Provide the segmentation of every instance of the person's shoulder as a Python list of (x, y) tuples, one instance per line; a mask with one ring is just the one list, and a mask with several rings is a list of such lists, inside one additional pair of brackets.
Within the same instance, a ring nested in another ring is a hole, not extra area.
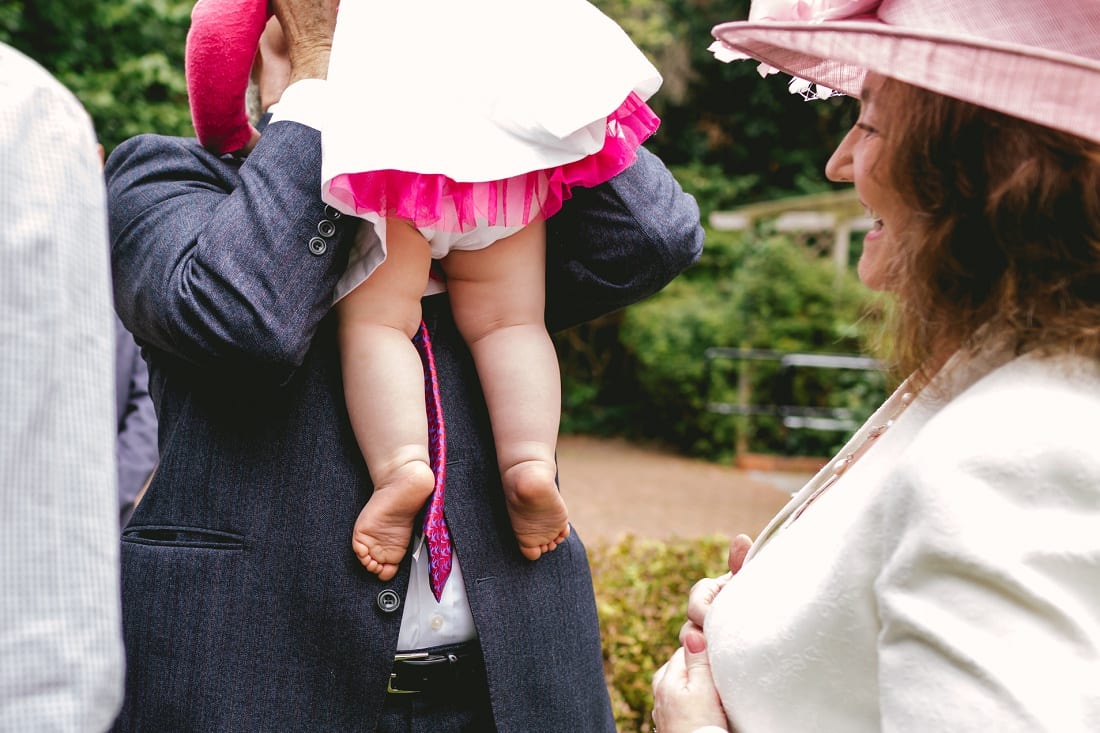
[(142, 133), (126, 140), (119, 144), (112, 152), (112, 156), (128, 157), (132, 155), (143, 155), (149, 153), (183, 155), (202, 159), (219, 158), (202, 147), (197, 138), (164, 135), (152, 133)]
[[(114, 180), (123, 178), (132, 183), (131, 177), (143, 178), (157, 171), (157, 179), (162, 181), (194, 174), (204, 178), (223, 179), (234, 174), (241, 164), (239, 159), (227, 155), (219, 156), (205, 149), (196, 138), (183, 137), (144, 133), (125, 140), (112, 150), (106, 161), (105, 172), (109, 188)], [(177, 171), (176, 175), (166, 179), (163, 174), (169, 171)]]
[(918, 528), (927, 537), (953, 545), (991, 535), (990, 517), (998, 517), (1000, 528), (1042, 513), (1047, 517), (1076, 515), (1094, 517), (1100, 504), (1100, 452), (1096, 448), (1096, 423), (1100, 410), (1100, 363), (1079, 357), (1044, 357), (1024, 355), (993, 368), (937, 411), (921, 428), (890, 470), (887, 491), (880, 492), (882, 510), (891, 525)]
[[(998, 433), (1009, 431), (1026, 433), (1043, 429), (1063, 430), (1090, 418), (1094, 421), (1100, 407), (1100, 361), (1073, 354), (1046, 355), (1026, 354), (1009, 360), (992, 370), (945, 407), (944, 418), (964, 422), (981, 422), (988, 430)], [(1036, 428), (1035, 423), (1058, 423), (1045, 428)]]
[(13, 47), (0, 43), (0, 86), (4, 87), (5, 95), (4, 102), (10, 104), (13, 100), (13, 95), (27, 96), (42, 90), (53, 93), (57, 93), (67, 97), (72, 97), (71, 93), (44, 68), (39, 63)]
[(82, 106), (73, 93), (37, 62), (20, 51), (0, 42), (0, 101), (6, 109), (14, 109), (27, 105), (47, 105), (53, 108), (62, 110), (82, 123), (90, 121)]
[(944, 406), (925, 428), (914, 445), (915, 461), (936, 461), (942, 465), (980, 462), (984, 457), (1032, 471), (1049, 462), (1067, 461), (1100, 469), (1100, 452), (1095, 451), (1095, 428), (1100, 409), (1100, 363), (1095, 359), (1066, 354), (1050, 356), (1027, 354), (1009, 360), (992, 369)]

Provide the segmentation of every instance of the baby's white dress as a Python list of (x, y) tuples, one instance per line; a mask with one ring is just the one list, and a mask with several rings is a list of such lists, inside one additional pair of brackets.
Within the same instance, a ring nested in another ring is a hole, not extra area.
[(440, 258), (453, 249), (478, 249), (520, 229), (532, 220), (554, 215), (574, 185), (593, 186), (624, 170), (634, 159), (636, 149), (660, 123), (644, 103), (662, 83), (659, 73), (616, 23), (585, 0), (406, 0), (394, 2), (347, 0), (340, 5), (329, 69), (326, 95), (331, 109), (323, 130), (322, 190), (325, 201), (343, 213), (364, 218), (375, 226), (360, 237), (337, 289), (338, 299), (362, 282), (385, 258), (385, 217), (411, 220), (432, 244), (433, 257)]

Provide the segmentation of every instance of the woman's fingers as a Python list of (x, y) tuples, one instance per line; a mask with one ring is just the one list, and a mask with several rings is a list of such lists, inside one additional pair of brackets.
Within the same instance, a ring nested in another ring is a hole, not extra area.
[(739, 572), (752, 545), (752, 539), (747, 535), (743, 534), (739, 534), (731, 540), (728, 556), (728, 566), (731, 574), (735, 574)]
[(690, 592), (687, 612), (688, 620), (701, 628), (706, 614), (717, 595), (733, 576), (731, 572), (717, 578), (703, 578), (695, 584)]
[(750, 537), (744, 534), (739, 534), (731, 540), (727, 558), (728, 565), (730, 572), (716, 578), (705, 578), (697, 582), (690, 591), (687, 613), (688, 619), (697, 626), (701, 628), (706, 614), (717, 595), (735, 574), (739, 572), (752, 545), (752, 541)]
[(654, 700), (653, 717), (657, 730), (663, 733), (690, 733), (706, 726), (714, 726), (722, 730), (726, 729), (726, 720), (720, 699), (715, 689), (704, 638), (700, 629), (694, 628), (685, 631), (685, 645), (677, 650), (672, 657), (654, 676), (653, 684)]

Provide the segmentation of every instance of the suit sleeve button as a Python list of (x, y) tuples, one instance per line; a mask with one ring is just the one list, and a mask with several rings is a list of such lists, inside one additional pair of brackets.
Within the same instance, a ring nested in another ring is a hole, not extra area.
[(384, 612), (391, 613), (397, 610), (401, 604), (401, 600), (398, 594), (393, 589), (385, 589), (378, 594), (376, 601), (378, 607)]
[(342, 215), (342, 213), (330, 205), (326, 205), (324, 208), (325, 215), (328, 219), (335, 220), (339, 219)]
[(317, 226), (318, 233), (325, 238), (331, 237), (336, 231), (336, 227), (334, 223), (328, 219), (324, 219), (319, 222)]
[(311, 253), (316, 256), (320, 256), (325, 254), (328, 248), (328, 245), (326, 241), (320, 237), (314, 237), (309, 240), (308, 246)]

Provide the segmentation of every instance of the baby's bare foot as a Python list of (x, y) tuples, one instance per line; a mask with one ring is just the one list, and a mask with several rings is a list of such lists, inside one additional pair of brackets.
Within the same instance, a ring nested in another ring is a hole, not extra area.
[(434, 476), (429, 466), (421, 461), (413, 461), (398, 468), (390, 478), (377, 486), (356, 520), (352, 541), (353, 550), (367, 570), (378, 575), (380, 580), (389, 580), (396, 574), (398, 566), (405, 554), (411, 537), (413, 519), (434, 487)]
[(521, 554), (531, 560), (535, 560), (545, 553), (553, 550), (569, 536), (568, 514), (565, 504), (555, 484), (553, 466), (541, 461), (527, 461), (510, 467), (503, 476), (503, 480), (506, 503)]

